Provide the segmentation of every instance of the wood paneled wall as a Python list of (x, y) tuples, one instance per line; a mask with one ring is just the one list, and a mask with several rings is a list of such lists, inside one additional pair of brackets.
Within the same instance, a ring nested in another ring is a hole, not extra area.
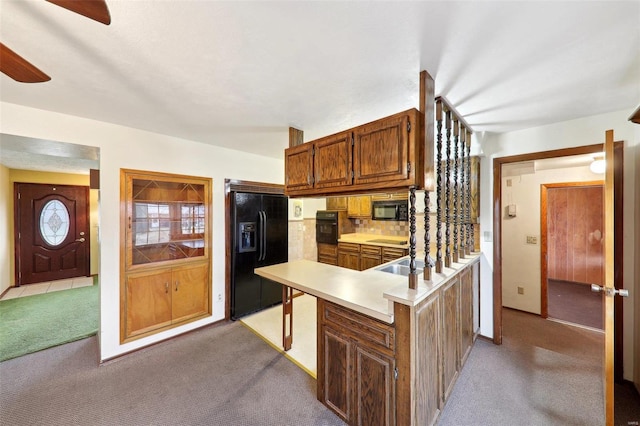
[(572, 185), (560, 186), (547, 186), (546, 197), (548, 243), (547, 247), (548, 263), (548, 278), (552, 279), (602, 285), (603, 281), (603, 243), (604, 239), (603, 218), (603, 185), (578, 186)]

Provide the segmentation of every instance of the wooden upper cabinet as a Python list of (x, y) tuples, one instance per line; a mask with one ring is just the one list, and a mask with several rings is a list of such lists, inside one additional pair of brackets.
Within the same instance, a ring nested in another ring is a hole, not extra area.
[(410, 123), (408, 114), (401, 114), (358, 127), (354, 131), (354, 184), (361, 184), (388, 181), (404, 180), (408, 178), (410, 169), (409, 150), (409, 143)]
[(351, 132), (344, 132), (314, 141), (314, 159), (313, 163), (315, 180), (314, 184), (315, 188), (322, 188), (351, 185), (352, 181), (352, 165)]
[(422, 117), (417, 110), (412, 109), (407, 111), (291, 148), (285, 149), (285, 173), (286, 177), (285, 194), (292, 196), (321, 196), (359, 193), (377, 191), (400, 191), (415, 185), (419, 189), (424, 189), (424, 141), (419, 140), (423, 123)]
[(295, 191), (313, 189), (313, 144), (307, 143), (285, 149), (285, 171), (286, 187), (288, 191)]

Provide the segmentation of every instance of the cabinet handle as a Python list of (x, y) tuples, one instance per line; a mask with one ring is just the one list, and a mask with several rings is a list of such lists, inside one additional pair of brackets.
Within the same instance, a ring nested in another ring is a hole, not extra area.
[(178, 291), (178, 286), (179, 282), (177, 279), (175, 282), (175, 291)]
[(165, 293), (169, 294), (168, 293), (169, 289), (169, 283), (167, 282), (165, 282)]

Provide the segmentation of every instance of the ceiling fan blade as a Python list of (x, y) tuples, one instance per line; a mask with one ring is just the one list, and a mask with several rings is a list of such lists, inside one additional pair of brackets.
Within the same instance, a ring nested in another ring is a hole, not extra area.
[(49, 76), (3, 44), (0, 42), (0, 71), (16, 81), (26, 83), (34, 83), (45, 82), (51, 80)]
[(109, 26), (111, 20), (110, 14), (105, 0), (45, 0), (47, 1), (74, 12)]

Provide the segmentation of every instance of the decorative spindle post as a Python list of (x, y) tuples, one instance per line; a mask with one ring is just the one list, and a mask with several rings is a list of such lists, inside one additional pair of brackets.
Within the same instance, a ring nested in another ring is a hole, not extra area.
[(441, 246), (442, 248), (442, 233), (441, 229), (442, 215), (442, 147), (442, 101), (438, 100), (436, 104), (437, 138), (436, 139), (436, 206), (437, 204), (436, 213), (436, 264), (435, 262), (436, 273), (441, 273), (443, 268), (442, 255)]
[(471, 254), (475, 249), (475, 245), (474, 226), (472, 222), (471, 201), (472, 196), (471, 189), (471, 159), (470, 155), (471, 133), (468, 129), (466, 132), (466, 140), (467, 162), (467, 207), (468, 216), (467, 231), (467, 254)]
[(409, 215), (410, 228), (409, 247), (410, 262), (409, 267), (410, 271), (409, 276), (409, 289), (417, 289), (418, 277), (416, 270), (416, 264), (415, 260), (416, 254), (416, 233), (415, 202), (416, 198), (415, 193), (415, 186), (412, 186), (408, 189), (410, 190), (409, 199), (410, 204)]
[(458, 170), (459, 166), (458, 151), (458, 145), (460, 124), (456, 116), (454, 120), (454, 137), (453, 141), (454, 147), (453, 168), (453, 241), (453, 245), (452, 262), (458, 262), (458, 230), (459, 222), (458, 213), (458, 199), (459, 195), (458, 184)]
[(425, 231), (425, 266), (423, 272), (423, 279), (429, 282), (432, 278), (432, 265), (430, 253), (430, 222), (429, 191), (434, 191), (434, 163), (435, 133), (434, 129), (435, 115), (435, 83), (432, 77), (425, 71), (421, 71), (420, 76), (420, 111), (423, 115), (424, 123), (421, 127), (420, 140), (424, 142), (425, 204), (425, 215), (424, 219), (425, 223), (424, 227)]
[(460, 246), (458, 252), (459, 259), (464, 259), (466, 252), (466, 240), (465, 235), (467, 219), (465, 215), (466, 199), (466, 188), (465, 184), (466, 180), (465, 145), (466, 135), (466, 128), (462, 125), (460, 133), (460, 152), (461, 156), (460, 161), (460, 181), (459, 185), (460, 189), (460, 198), (459, 196), (460, 210), (459, 214), (460, 220)]
[(430, 209), (429, 205), (430, 201), (429, 190), (425, 189), (424, 193), (425, 213), (424, 211), (425, 219), (425, 231), (424, 242), (425, 246), (424, 253), (424, 261), (423, 280), (432, 280), (432, 272), (430, 252)]
[(451, 183), (450, 185), (451, 171), (451, 125), (452, 127), (451, 111), (447, 111), (446, 114), (446, 169), (444, 177), (445, 191), (445, 260), (445, 267), (450, 267), (452, 262), (450, 241), (451, 237), (450, 225), (451, 223), (450, 210)]

